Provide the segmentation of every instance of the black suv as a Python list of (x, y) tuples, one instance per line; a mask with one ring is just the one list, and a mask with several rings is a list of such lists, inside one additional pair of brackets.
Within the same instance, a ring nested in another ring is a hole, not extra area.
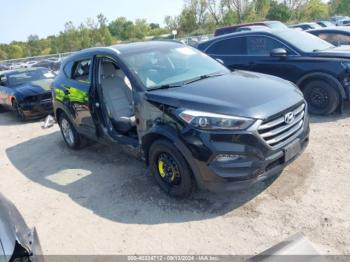
[(182, 197), (188, 196), (196, 185), (214, 191), (235, 189), (249, 186), (256, 182), (279, 173), (304, 150), (308, 141), (309, 125), (305, 102), (302, 94), (292, 83), (272, 76), (240, 71), (232, 72), (215, 60), (193, 48), (174, 42), (155, 41), (114, 46), (109, 48), (96, 48), (78, 52), (65, 60), (53, 85), (54, 111), (66, 144), (73, 149), (79, 148), (84, 137), (109, 143), (117, 142), (132, 147), (142, 154), (157, 182), (164, 191), (173, 196)]
[(329, 43), (311, 34), (293, 29), (286, 30), (241, 32), (218, 37), (206, 42), (200, 44), (198, 48), (221, 62), (231, 70), (238, 69), (253, 71), (274, 75), (285, 79), (297, 84), (304, 94), (305, 98), (309, 105), (309, 112), (316, 114), (328, 114), (332, 113), (338, 109), (341, 110), (343, 99), (350, 99), (350, 50), (345, 47), (336, 47)]

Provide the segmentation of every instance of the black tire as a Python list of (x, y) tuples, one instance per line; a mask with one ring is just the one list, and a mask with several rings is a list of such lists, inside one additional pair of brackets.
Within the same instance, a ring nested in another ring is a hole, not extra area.
[(15, 111), (17, 118), (19, 121), (23, 122), (27, 120), (27, 118), (22, 109), (18, 103), (17, 100), (14, 99), (12, 103), (13, 110)]
[(77, 150), (81, 148), (82, 142), (82, 138), (80, 134), (78, 133), (68, 117), (65, 113), (61, 113), (58, 118), (58, 123), (60, 127), (63, 138), (66, 144), (70, 149)]
[(305, 85), (303, 89), (304, 97), (308, 103), (309, 113), (317, 115), (327, 115), (332, 113), (338, 108), (340, 101), (340, 95), (336, 88), (327, 82), (322, 80), (313, 80)]
[(3, 113), (7, 111), (6, 108), (4, 108), (1, 104), (0, 107), (0, 113)]
[[(163, 139), (155, 141), (151, 146), (149, 150), (149, 161), (151, 172), (157, 183), (163, 191), (172, 197), (181, 198), (185, 198), (191, 195), (194, 189), (195, 183), (193, 177), (192, 172), (188, 164), (182, 155), (174, 145), (167, 140)], [(176, 165), (177, 174), (175, 179), (171, 182), (160, 174), (159, 165), (160, 157), (161, 159), (164, 155), (169, 156), (173, 160), (172, 163)]]

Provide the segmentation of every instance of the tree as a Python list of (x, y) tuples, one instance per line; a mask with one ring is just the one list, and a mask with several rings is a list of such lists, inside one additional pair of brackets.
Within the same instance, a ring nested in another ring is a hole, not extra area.
[(106, 46), (111, 45), (112, 41), (112, 36), (108, 28), (107, 23), (108, 22), (106, 17), (102, 14), (100, 14), (96, 17), (98, 18), (99, 28), (97, 31), (98, 38), (94, 44)]
[(222, 24), (225, 14), (223, 1), (213, 0), (207, 0), (207, 7), (208, 11), (212, 18), (215, 22), (216, 25)]
[(27, 41), (28, 49), (27, 49), (29, 57), (30, 56), (37, 56), (41, 54), (41, 48), (39, 38), (37, 35), (29, 35), (27, 39), (28, 39)]
[(19, 44), (11, 43), (8, 48), (8, 58), (11, 59), (21, 58), (25, 56), (24, 55), (23, 49)]
[(236, 18), (237, 16), (238, 23), (242, 23), (243, 17), (243, 15), (249, 6), (249, 1), (247, 0), (223, 0), (223, 4), (228, 10), (232, 12), (232, 11), (236, 13)]
[(158, 29), (160, 28), (160, 25), (157, 23), (150, 23), (149, 26), (151, 30)]
[(328, 16), (328, 12), (329, 12), (327, 4), (324, 3), (320, 0), (310, 0), (305, 6), (305, 7), (302, 13), (302, 17), (307, 18), (310, 20), (316, 20), (320, 19), (325, 18)]
[(147, 23), (146, 19), (137, 19), (134, 24), (133, 28), (133, 32), (131, 36), (133, 38), (139, 39), (143, 39), (148, 33), (150, 30), (150, 28), (148, 24)]
[(257, 15), (259, 19), (265, 19), (270, 9), (270, 0), (254, 0), (253, 4), (254, 6), (255, 12)]
[(166, 16), (164, 20), (166, 27), (170, 30), (177, 29), (179, 28), (180, 18), (179, 16)]
[(8, 55), (7, 54), (4, 50), (0, 49), (0, 60), (4, 60), (8, 59)]
[(195, 18), (195, 23), (196, 23), (198, 27), (200, 27), (205, 24), (205, 22), (207, 10), (208, 5), (207, 0), (185, 0), (185, 9), (189, 10)]
[(279, 3), (276, 1), (272, 1), (270, 7), (269, 11), (266, 17), (269, 20), (277, 20), (283, 22), (287, 22), (291, 17), (291, 12), (287, 5), (283, 4), (284, 3)]
[(131, 33), (133, 30), (133, 22), (129, 21), (124, 17), (120, 17), (110, 23), (108, 27), (111, 34), (113, 36), (121, 40), (128, 40), (130, 37)]
[(179, 19), (179, 28), (181, 32), (181, 33), (188, 34), (194, 31), (199, 28), (197, 22), (195, 11), (189, 8), (184, 8), (186, 9), (183, 9)]
[(334, 14), (343, 15), (349, 15), (350, 13), (350, 1), (348, 0), (331, 0), (330, 3), (330, 10), (331, 14), (336, 15)]

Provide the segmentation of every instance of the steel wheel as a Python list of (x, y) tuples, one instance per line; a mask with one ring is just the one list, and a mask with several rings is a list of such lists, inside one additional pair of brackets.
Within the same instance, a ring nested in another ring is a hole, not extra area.
[(182, 154), (170, 141), (163, 139), (158, 140), (154, 141), (149, 149), (149, 162), (152, 174), (158, 184), (162, 190), (172, 197), (183, 198), (188, 197), (192, 193), (195, 188), (195, 182), (192, 175), (192, 171), (184, 158)]
[(329, 104), (329, 98), (328, 94), (324, 89), (320, 88), (314, 88), (311, 92), (309, 96), (310, 96), (310, 104), (315, 107), (323, 109), (324, 108)]
[(166, 153), (161, 153), (158, 158), (158, 170), (159, 174), (163, 181), (164, 181), (171, 186), (180, 184), (181, 182), (181, 176), (179, 170), (178, 165), (175, 159), (170, 155)]
[(303, 88), (303, 92), (306, 100), (309, 106), (309, 112), (313, 114), (321, 115), (325, 115), (333, 113), (340, 104), (340, 95), (336, 89), (336, 87), (325, 81), (319, 80), (315, 80), (310, 82)]

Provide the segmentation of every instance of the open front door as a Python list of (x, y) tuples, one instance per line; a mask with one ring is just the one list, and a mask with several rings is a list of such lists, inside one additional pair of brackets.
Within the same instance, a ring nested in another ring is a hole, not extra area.
[(136, 124), (136, 121), (134, 113), (133, 90), (129, 80), (117, 63), (113, 58), (102, 56), (98, 56), (94, 61), (94, 82), (91, 94), (93, 103), (91, 105), (95, 120), (98, 127), (100, 136), (119, 143), (131, 145), (137, 147), (138, 143)]

